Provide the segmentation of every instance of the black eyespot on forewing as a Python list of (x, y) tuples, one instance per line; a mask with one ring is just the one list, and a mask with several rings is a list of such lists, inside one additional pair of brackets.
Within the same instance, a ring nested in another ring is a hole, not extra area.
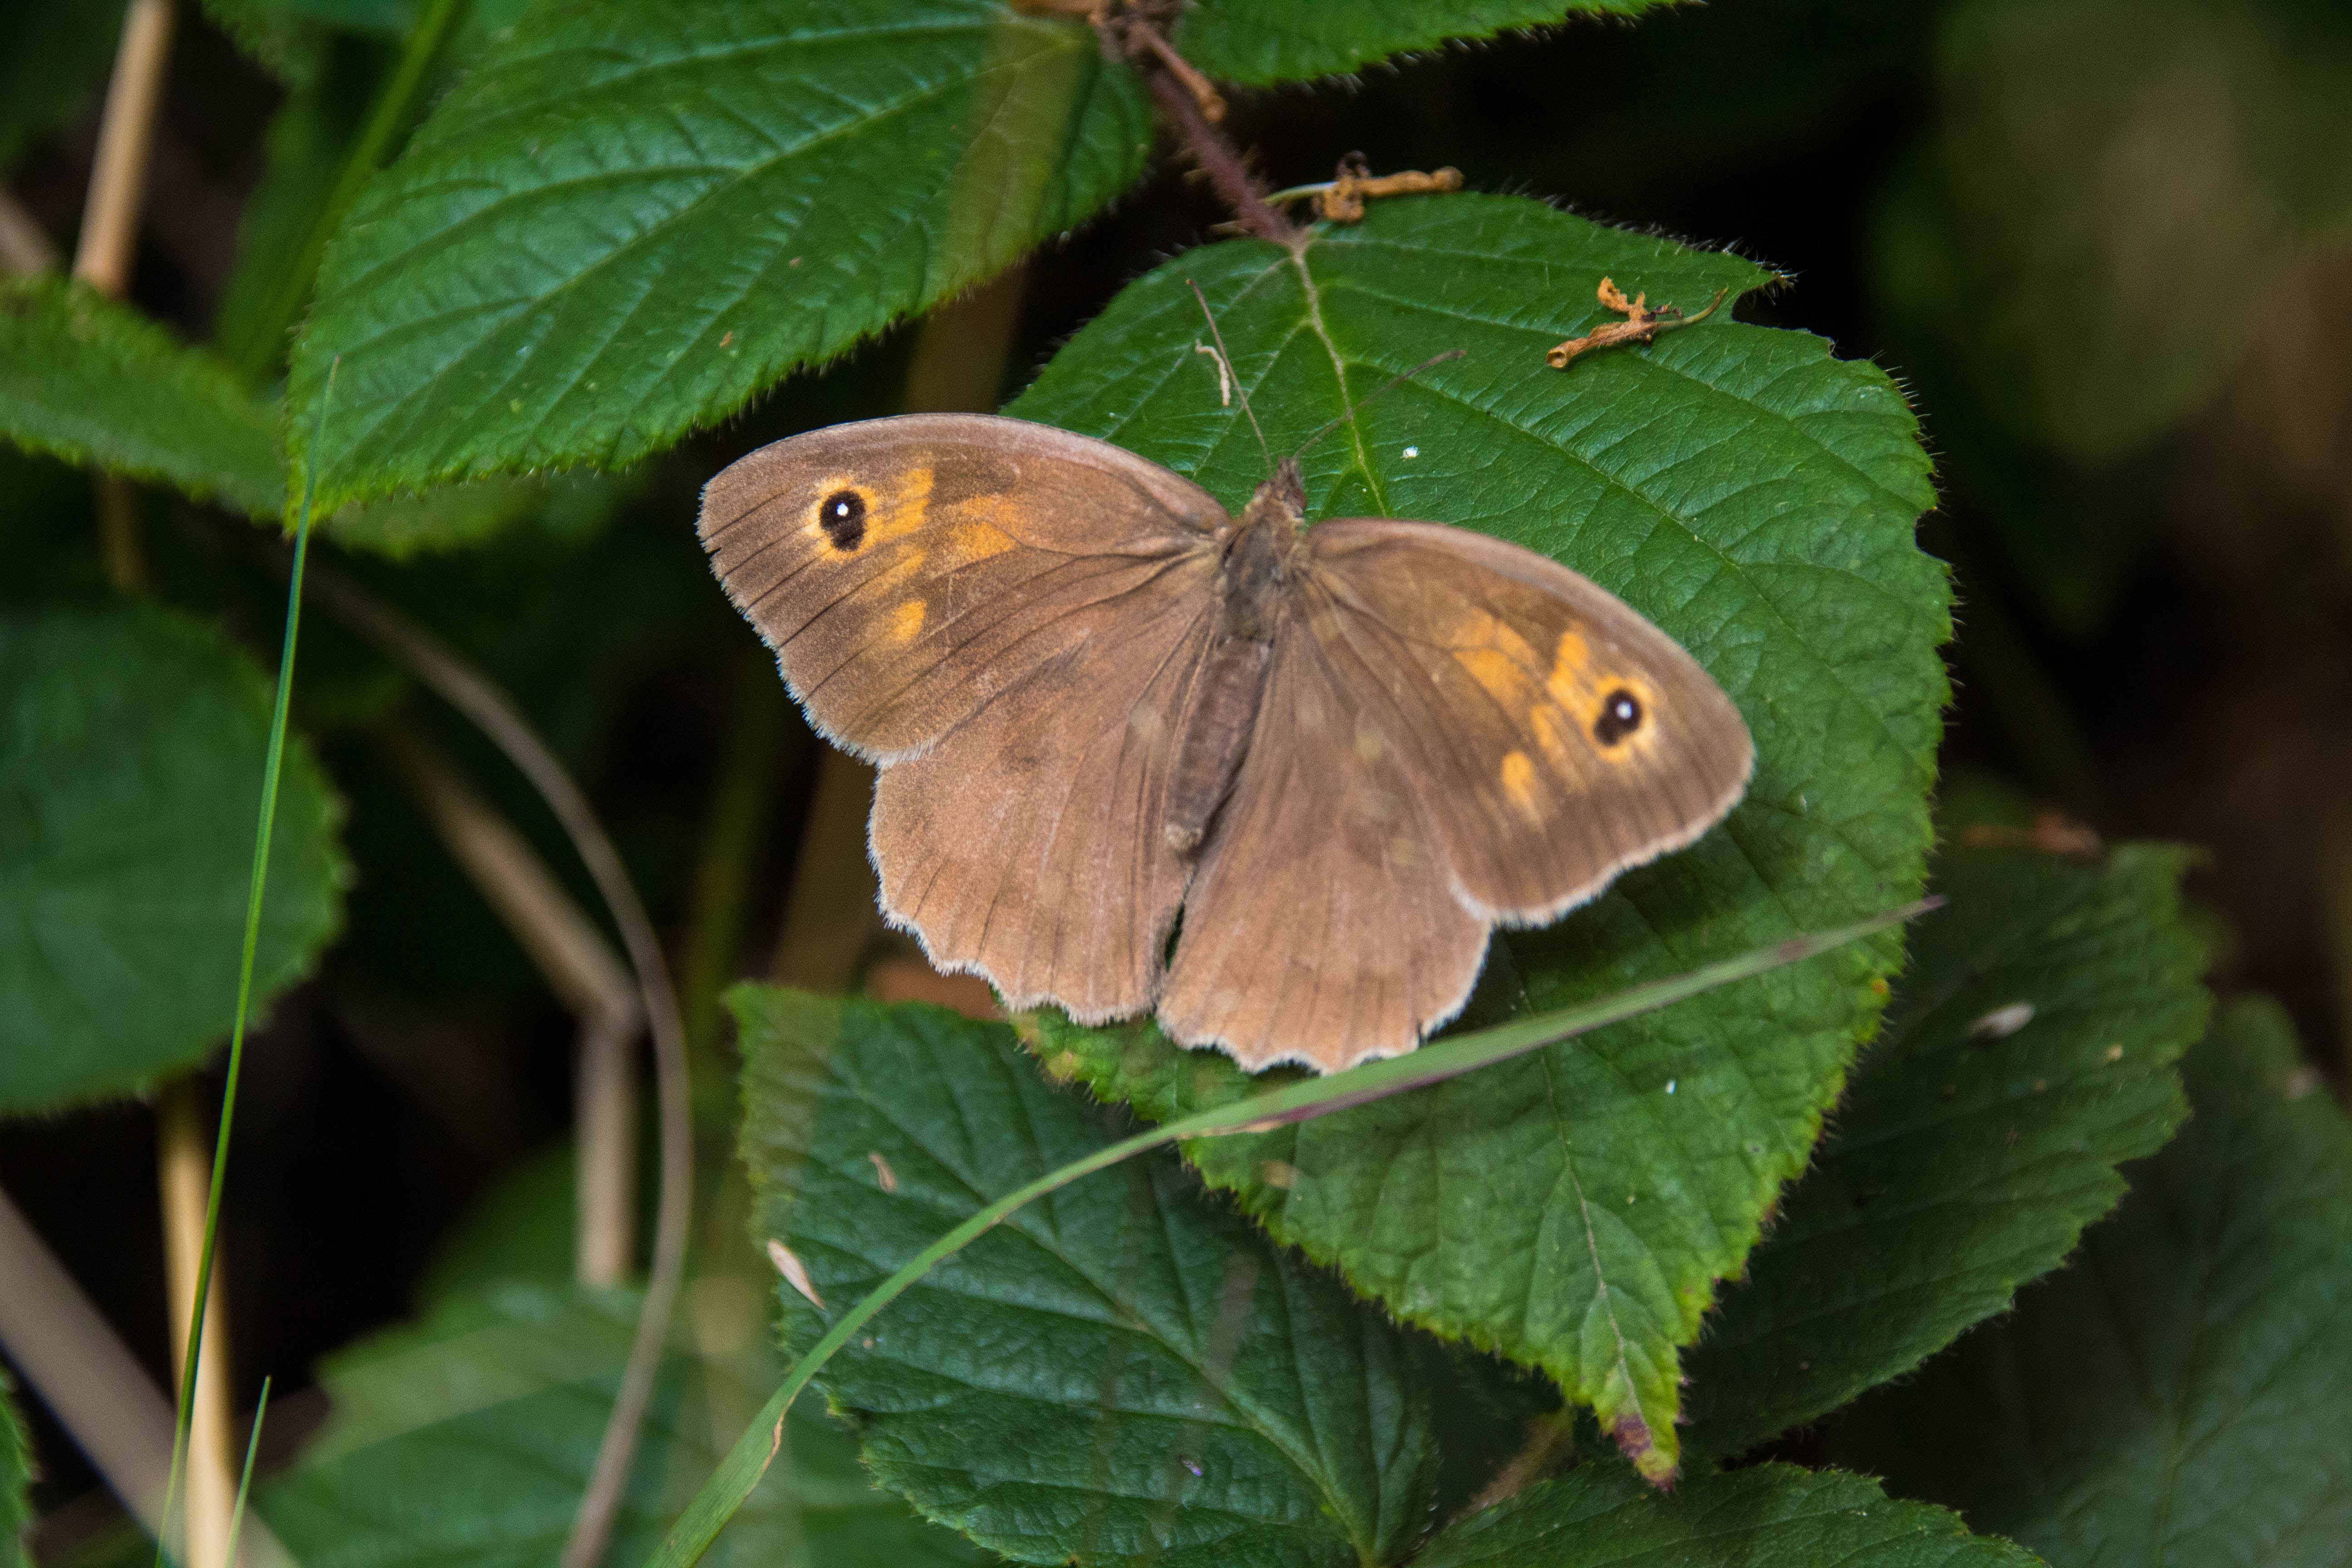
[(1602, 700), (1599, 713), (1592, 725), (1593, 737), (1602, 747), (1613, 747), (1638, 731), (1645, 721), (1645, 714), (1640, 702), (1630, 690), (1620, 688), (1609, 691)]
[(866, 508), (865, 498), (858, 491), (844, 489), (829, 495), (819, 504), (818, 514), (820, 524), (835, 550), (845, 553), (856, 551), (865, 538)]

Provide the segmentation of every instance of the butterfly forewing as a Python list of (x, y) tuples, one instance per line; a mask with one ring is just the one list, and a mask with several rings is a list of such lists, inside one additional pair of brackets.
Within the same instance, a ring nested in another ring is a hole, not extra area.
[(1311, 529), (1287, 583), (1267, 690), (1234, 789), (1205, 846), (1160, 1014), (1164, 1026), (1186, 1044), (1219, 1043), (1253, 1068), (1292, 1059), (1328, 1071), (1410, 1049), (1467, 1000), (1493, 924), (1542, 921), (1594, 895), (1621, 870), (1691, 841), (1727, 811), (1746, 784), (1752, 752), (1736, 708), (1685, 651), (1630, 608), (1581, 576), (1520, 548), (1440, 524), (1349, 519)]
[(1297, 626), (1312, 638), (1398, 753), (1450, 862), (1455, 889), (1471, 909), (1509, 924), (1543, 921), (1593, 896), (1619, 872), (1694, 841), (1737, 803), (1752, 768), (1752, 746), (1737, 708), (1690, 655), (1621, 600), (1549, 559), (1472, 531), (1427, 523), (1361, 519), (1322, 523), (1306, 536), (1311, 564), (1299, 585)]
[(887, 762), (917, 752), (1034, 671), (1064, 658), (1100, 623), (1101, 608), (1147, 586), (1176, 562), (1207, 559), (1223, 510), (1199, 488), (1116, 447), (1050, 428), (982, 415), (914, 416), (837, 426), (772, 444), (734, 463), (706, 488), (699, 532), (728, 594), (777, 651), (782, 672), (821, 731), (851, 751)]

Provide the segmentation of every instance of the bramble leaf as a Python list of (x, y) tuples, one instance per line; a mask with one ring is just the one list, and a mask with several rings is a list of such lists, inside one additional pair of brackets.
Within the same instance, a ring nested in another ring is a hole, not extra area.
[[(335, 1405), (331, 1423), (296, 1468), (259, 1491), (260, 1510), (298, 1561), (342, 1568), (519, 1568), (555, 1562), (573, 1521), (628, 1351), (638, 1302), (635, 1292), (513, 1284), (436, 1308), (424, 1321), (339, 1353), (321, 1376)], [(788, 1422), (785, 1448), (708, 1561), (716, 1566), (820, 1563), (827, 1568), (961, 1568), (988, 1560), (950, 1533), (927, 1525), (858, 1474), (854, 1441), (813, 1414)], [(644, 1557), (777, 1374), (772, 1356), (762, 1352), (759, 1309), (747, 1300), (740, 1342), (727, 1354), (674, 1355), (657, 1383), (605, 1561), (629, 1563)]]
[(2187, 1113), (2173, 1065), (2203, 1025), (2202, 951), (2181, 922), (2177, 886), (2185, 855), (2168, 847), (2124, 845), (2096, 867), (2016, 850), (1959, 848), (1943, 857), (1934, 886), (1949, 906), (1920, 921), (1880, 1039), (1866, 1050), (1822, 1149), (1690, 1358), (1693, 1453), (1731, 1455), (1833, 1408), (1912, 1367), (1975, 1322), (2007, 1308), (2020, 1284), (2056, 1266), (2124, 1191), (2116, 1165), (2158, 1149)]
[(15, 1407), (15, 1386), (5, 1369), (0, 1367), (0, 1568), (30, 1568), (31, 1560), (24, 1539), (32, 1523), (28, 1491), (31, 1476), (31, 1455), (22, 1422)]
[(2089, 1230), (2074, 1262), (2022, 1292), (2015, 1313), (1981, 1327), (1906, 1384), (1869, 1397), (1839, 1424), (1837, 1448), (1885, 1474), (1894, 1490), (1961, 1509), (1975, 1527), (2009, 1533), (2060, 1568), (2148, 1568), (2184, 1563), (2307, 1568), (2341, 1564), (2352, 1522), (2352, 1128), (2298, 1051), (2284, 1014), (2265, 1000), (2231, 1005), (2181, 1065), (2194, 1114), (2170, 1146), (2126, 1172), (2133, 1187), (2113, 1217)]
[[(1391, 376), (1449, 349), (1468, 351), (1368, 405), (1305, 458), (1312, 516), (1362, 512), (1458, 522), (1549, 552), (1618, 594), (1683, 643), (1739, 703), (1757, 744), (1757, 775), (1740, 809), (1694, 848), (1634, 873), (1560, 926), (1499, 943), (1478, 1005), (1551, 1008), (1902, 903), (1920, 888), (1948, 624), (1944, 570), (1912, 543), (1913, 523), (1933, 497), (1911, 414), (1874, 366), (1834, 360), (1821, 339), (1713, 320), (1549, 370), (1546, 350), (1598, 324), (1600, 279), (1690, 309), (1769, 280), (1754, 264), (1584, 222), (1531, 201), (1462, 195), (1380, 202), (1359, 227), (1321, 230), (1300, 254), (1243, 241), (1196, 250), (1127, 289), (1009, 412), (1112, 439), (1199, 479), (1237, 507), (1265, 469), (1240, 409), (1223, 407), (1188, 278), (1202, 284), (1275, 450), (1286, 450)], [(1187, 1150), (1213, 1185), (1234, 1189), (1278, 1239), (1300, 1246), (1410, 1321), (1542, 1368), (1608, 1425), (1654, 1480), (1675, 1471), (1680, 1348), (1695, 1339), (1717, 1280), (1738, 1268), (1782, 1183), (1801, 1172), (1857, 1042), (1870, 1033), (1899, 945), (1891, 935), (1400, 1100)], [(1223, 1057), (1180, 1053), (1148, 1026), (1097, 1032), (1040, 1020), (1041, 1055), (1157, 1119), (1241, 1096), (1250, 1082)], [(1267, 1161), (1295, 1173), (1286, 1188), (1266, 1181)]]
[(296, 463), (300, 464), (330, 363), (342, 360), (320, 450), (321, 507), (467, 476), (582, 463), (622, 465), (726, 415), (793, 369), (824, 363), (893, 322), (991, 276), (1044, 238), (1076, 225), (1137, 178), (1153, 131), (1142, 89), (1076, 20), (1021, 15), (1004, 0), (775, 0), (679, 5), (669, 0), (574, 0), (530, 13), (436, 109), (401, 159), (372, 184), (329, 252), (292, 372)]
[[(1437, 1470), (1427, 1395), (1402, 1331), (1324, 1272), (1271, 1244), (1163, 1153), (1088, 1177), (1019, 1211), (912, 1287), (817, 1377), (831, 1405), (858, 1426), (872, 1473), (933, 1518), (1018, 1562), (1274, 1568), (1396, 1563), (1428, 1527)], [(731, 993), (745, 1048), (743, 1154), (759, 1197), (758, 1233), (785, 1245), (828, 1311), (780, 1284), (788, 1345), (803, 1351), (837, 1312), (982, 1205), (1116, 1139), (1126, 1117), (1042, 1083), (1009, 1030), (919, 1005), (892, 1009), (745, 985)]]
[(1654, 1564), (1706, 1563), (1711, 1568), (1776, 1568), (1782, 1564), (1836, 1564), (1838, 1568), (2033, 1568), (2034, 1558), (2007, 1542), (1970, 1535), (1956, 1517), (1934, 1507), (1888, 1500), (1872, 1482), (1860, 1477), (1775, 1465), (1691, 1479), (1670, 1493), (1656, 1492), (1613, 1467), (1589, 1463), (1444, 1530), (1416, 1560), (1416, 1568), (1646, 1568)]
[(1191, 61), (1212, 77), (1244, 83), (1264, 83), (1345, 73), (1391, 56), (1437, 47), (1451, 39), (1476, 37), (1559, 22), (1571, 16), (1638, 16), (1662, 0), (1196, 0), (1184, 12), (1174, 40)]
[(121, 9), (95, 0), (67, 0), (63, 3), (13, 6), (9, 18), (9, 47), (0, 54), (0, 170), (11, 166), (28, 145), (69, 119), (100, 90), (121, 25)]
[(0, 279), (0, 438), (70, 461), (167, 485), (268, 520), (279, 516), (285, 493), (275, 404), (257, 398), (211, 354), (186, 345), (135, 310), (59, 277)]
[[(0, 616), (0, 1110), (19, 1113), (140, 1092), (157, 1076), (194, 1065), (228, 1037), (271, 706), (267, 683), (252, 661), (199, 622), (157, 610), (126, 609)], [(256, 997), (270, 996), (307, 973), (340, 924), (347, 868), (338, 839), (341, 808), (319, 766), (299, 739), (287, 752), (255, 971)]]

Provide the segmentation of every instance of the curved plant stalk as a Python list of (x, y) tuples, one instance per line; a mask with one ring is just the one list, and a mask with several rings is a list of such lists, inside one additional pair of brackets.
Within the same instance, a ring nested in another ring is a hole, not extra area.
[(1796, 937), (1674, 977), (1641, 985), (1592, 1002), (1427, 1045), (1402, 1057), (1370, 1063), (1153, 1127), (1056, 1170), (982, 1208), (929, 1247), (845, 1312), (797, 1363), (667, 1535), (646, 1568), (692, 1568), (761, 1478), (781, 1447), (787, 1409), (816, 1373), (883, 1308), (937, 1265), (1024, 1206), (1073, 1182), (1140, 1153), (1182, 1140), (1268, 1131), (1437, 1083), (1829, 951), (1910, 920), (1941, 903), (1932, 898), (1822, 933)]
[(692, 1159), (689, 1076), (684, 1024), (656, 933), (619, 856), (576, 783), (502, 691), (422, 626), (337, 574), (321, 571), (313, 590), (342, 622), (378, 646), (475, 723), (530, 782), (558, 819), (595, 883), (616, 924), (640, 991), (654, 1046), (660, 1156), (659, 1192), (649, 1278), (631, 1353), (574, 1525), (561, 1559), (562, 1568), (591, 1568), (602, 1556), (622, 1497), (681, 1281), (691, 1205)]

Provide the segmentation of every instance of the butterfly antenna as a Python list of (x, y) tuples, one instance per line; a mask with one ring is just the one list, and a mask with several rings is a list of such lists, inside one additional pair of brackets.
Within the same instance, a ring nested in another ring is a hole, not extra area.
[(1267, 442), (1252, 409), (1246, 391), (1234, 373), (1215, 318), (1197, 283), (1188, 279), (1185, 282), (1194, 294), (1207, 321), (1222, 371), (1241, 401), (1241, 405), (1260, 445), (1268, 475), (1274, 471), (1274, 465)]
[(1352, 403), (1338, 416), (1313, 434), (1293, 455), (1294, 458), (1303, 454), (1375, 399), (1404, 382), (1441, 363), (1466, 356), (1466, 351), (1459, 348), (1440, 353), (1404, 372), (1398, 374), (1366, 396)]

